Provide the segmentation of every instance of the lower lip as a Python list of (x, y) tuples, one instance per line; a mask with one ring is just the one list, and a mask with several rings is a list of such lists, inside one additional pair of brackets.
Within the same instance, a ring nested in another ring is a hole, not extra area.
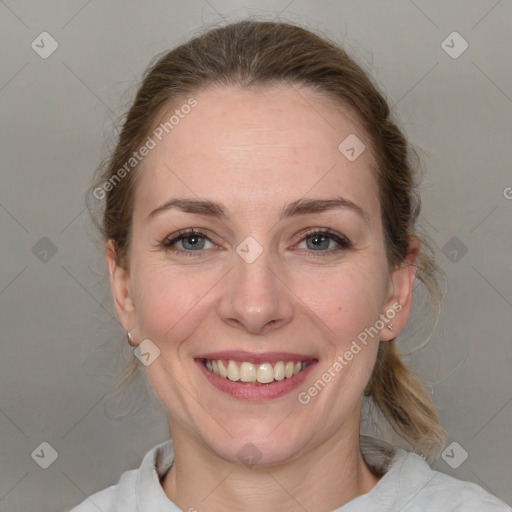
[(195, 360), (199, 367), (209, 382), (219, 390), (239, 400), (258, 401), (263, 401), (276, 399), (289, 393), (301, 385), (304, 381), (311, 370), (315, 365), (317, 361), (311, 362), (306, 368), (296, 375), (290, 378), (286, 378), (280, 381), (275, 381), (269, 384), (255, 385), (245, 383), (232, 381), (227, 378), (220, 377), (208, 370), (200, 360)]

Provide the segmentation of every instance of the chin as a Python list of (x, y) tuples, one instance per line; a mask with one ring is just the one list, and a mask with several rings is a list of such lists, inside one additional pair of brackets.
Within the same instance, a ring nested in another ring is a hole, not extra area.
[(249, 467), (267, 467), (279, 465), (298, 457), (306, 444), (308, 435), (305, 428), (298, 428), (296, 424), (291, 432), (286, 421), (279, 425), (283, 417), (272, 420), (267, 420), (263, 422), (241, 421), (229, 424), (229, 434), (219, 426), (214, 433), (211, 429), (203, 436), (203, 440), (216, 455), (229, 462), (243, 465)]

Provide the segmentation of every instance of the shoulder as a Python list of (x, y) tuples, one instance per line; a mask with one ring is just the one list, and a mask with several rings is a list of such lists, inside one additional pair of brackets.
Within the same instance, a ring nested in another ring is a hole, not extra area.
[[(375, 487), (369, 493), (354, 500), (355, 505), (360, 505), (376, 511), (400, 510), (404, 512), (419, 512), (427, 510), (435, 510), (441, 512), (512, 512), (511, 508), (481, 487), (473, 483), (460, 480), (432, 469), (425, 460), (416, 454), (376, 441), (374, 443), (366, 441), (362, 449), (363, 455), (370, 465), (376, 459), (384, 469), (382, 477)], [(366, 510), (358, 507), (354, 508), (347, 508), (347, 511)]]
[(117, 486), (112, 486), (110, 487), (90, 496), (84, 501), (69, 511), (72, 512), (97, 512), (98, 509), (104, 512), (114, 512), (115, 496), (117, 493)]
[(475, 483), (460, 480), (446, 474), (433, 470), (422, 458), (415, 454), (406, 452), (400, 478), (402, 482), (406, 479), (407, 475), (411, 475), (411, 487), (407, 497), (410, 501), (410, 506), (404, 508), (404, 512), (420, 510), (427, 505), (431, 508), (451, 512), (512, 512), (511, 508), (494, 496)]
[[(120, 499), (135, 503), (135, 483), (137, 479), (137, 474), (139, 470), (130, 470), (122, 474), (118, 484), (109, 487), (90, 496), (77, 506), (73, 508), (70, 512), (98, 512), (99, 509), (103, 512), (117, 512)], [(128, 512), (132, 509), (125, 510)]]
[(144, 457), (140, 468), (124, 472), (121, 476), (118, 483), (92, 495), (70, 511), (71, 512), (111, 512), (138, 512), (137, 503), (145, 503), (143, 511), (164, 510), (173, 511), (177, 510), (165, 495), (161, 486), (160, 480), (172, 465), (174, 458), (173, 446), (171, 441), (167, 441), (149, 450)]

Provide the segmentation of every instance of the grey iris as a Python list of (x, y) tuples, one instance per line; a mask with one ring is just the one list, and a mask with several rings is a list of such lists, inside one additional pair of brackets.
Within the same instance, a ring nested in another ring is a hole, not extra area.
[(328, 249), (329, 247), (330, 238), (326, 236), (322, 235), (314, 235), (312, 236), (307, 238), (307, 245), (308, 249), (315, 250), (317, 250)]

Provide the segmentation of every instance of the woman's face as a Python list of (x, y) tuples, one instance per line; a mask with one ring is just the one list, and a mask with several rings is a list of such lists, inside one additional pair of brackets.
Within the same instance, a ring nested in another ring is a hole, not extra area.
[[(125, 328), (133, 330), (136, 341), (149, 340), (161, 353), (145, 368), (155, 391), (168, 412), (172, 436), (179, 442), (181, 432), (225, 459), (235, 461), (251, 456), (256, 463), (269, 464), (291, 460), (318, 446), (358, 434), (361, 397), (372, 370), (380, 340), (393, 338), (405, 322), (413, 273), (402, 269), (390, 274), (385, 253), (377, 185), (371, 167), (373, 163), (366, 134), (338, 108), (314, 91), (283, 86), (250, 90), (223, 87), (208, 89), (194, 96), (198, 103), (145, 157), (136, 191), (129, 271), (114, 268), (112, 254), (109, 261), (117, 311)], [(385, 327), (392, 317), (393, 333)]]

